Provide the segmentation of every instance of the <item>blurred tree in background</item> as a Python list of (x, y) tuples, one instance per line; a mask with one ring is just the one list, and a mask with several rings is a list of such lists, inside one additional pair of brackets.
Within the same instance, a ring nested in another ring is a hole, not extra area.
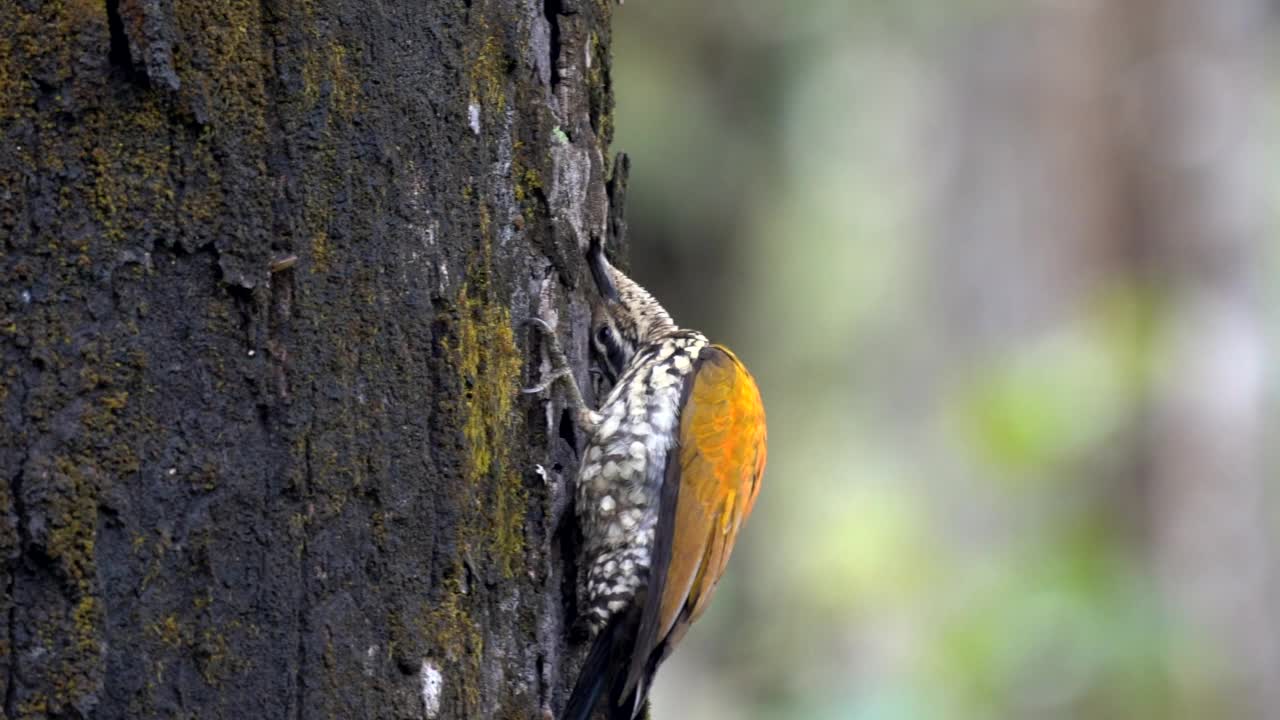
[(805, 3), (647, 0), (627, 5), (616, 18), (617, 145), (635, 158), (630, 214), (636, 272), (684, 322), (734, 346), (759, 377), (770, 413), (771, 459), (765, 490), (719, 601), (658, 682), (655, 716), (707, 718), (1280, 717), (1279, 518), (1273, 483), (1279, 459), (1265, 441), (1276, 430), (1275, 335), (1277, 148), (1276, 17), (1263, 0), (1066, 2), (812, 0)]

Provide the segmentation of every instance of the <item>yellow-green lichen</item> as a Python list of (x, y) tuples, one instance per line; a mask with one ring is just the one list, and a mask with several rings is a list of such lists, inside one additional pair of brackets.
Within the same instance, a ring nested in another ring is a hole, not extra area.
[(534, 200), (535, 192), (543, 187), (541, 178), (537, 171), (527, 166), (517, 158), (512, 165), (512, 174), (514, 185), (513, 193), (516, 200), (521, 207), (521, 211), (525, 221), (531, 224), (537, 211), (537, 204)]
[(42, 718), (46, 717), (49, 709), (47, 697), (42, 693), (36, 692), (29, 698), (18, 704), (18, 718)]
[(472, 103), (478, 102), (492, 112), (501, 113), (506, 107), (505, 77), (506, 67), (501, 43), (498, 38), (487, 33), (487, 28), (483, 27), (478, 32), (478, 36), (482, 38), (478, 43), (473, 43), (473, 47), (469, 55), (469, 96)]
[[(65, 209), (84, 206), (92, 209), (101, 232), (93, 242), (108, 241), (108, 253), (140, 232), (156, 229), (146, 226), (157, 218), (171, 217), (175, 196), (171, 175), (171, 150), (168, 140), (168, 114), (157, 95), (147, 95), (130, 103), (126, 113), (104, 109), (87, 112), (76, 129), (72, 146), (79, 146), (81, 156), (87, 158), (92, 181), (90, 188), (76, 184), (62, 187), (60, 201)], [(85, 266), (89, 263), (90, 237), (73, 238), (63, 241), (69, 243), (63, 250), (74, 250), (78, 261)], [(56, 154), (48, 159), (55, 162)]]
[(279, 99), (287, 117), (312, 124), (315, 140), (304, 157), (301, 175), (307, 179), (301, 187), (303, 236), (310, 239), (309, 271), (314, 274), (328, 273), (337, 263), (335, 258), (343, 248), (335, 246), (331, 233), (335, 200), (338, 188), (343, 186), (352, 171), (349, 164), (342, 161), (338, 150), (343, 144), (339, 133), (343, 126), (349, 126), (359, 110), (363, 97), (363, 88), (359, 77), (358, 51), (333, 36), (330, 24), (323, 22), (312, 2), (308, 0), (289, 9), (289, 22), (305, 34), (306, 42), (300, 53), (300, 93)]
[(322, 229), (317, 232), (311, 239), (311, 273), (322, 273), (329, 272), (329, 267), (333, 260), (333, 250), (329, 245), (329, 234)]
[(103, 396), (102, 401), (103, 406), (110, 410), (120, 410), (126, 406), (129, 392), (122, 390), (117, 392), (107, 394)]
[(25, 69), (15, 53), (13, 42), (12, 12), (4, 13), (5, 18), (0, 19), (0, 122), (8, 120), (14, 117), (23, 101), (23, 86), (27, 81)]
[[(15, 3), (8, 3), (0, 16), (0, 35), (6, 39), (5, 53), (0, 56), (0, 77), (7, 90), (0, 98), (0, 121), (21, 114), (19, 107), (29, 76), (28, 68), (35, 67), (47, 69), (40, 79), (51, 86), (62, 86), (73, 78), (73, 69), (79, 66), (78, 55), (84, 48), (75, 39), (107, 35), (107, 18), (101, 4), (90, 0), (52, 0), (34, 5), (34, 9), (28, 10)], [(50, 42), (50, 38), (59, 38), (61, 42)]]
[(64, 458), (58, 458), (57, 465), (59, 491), (50, 500), (52, 520), (46, 548), (50, 558), (56, 561), (64, 574), (83, 595), (92, 592), (96, 561), (95, 546), (98, 495), (99, 488), (86, 468)]
[[(241, 663), (232, 655), (228, 641), (223, 633), (213, 628), (195, 629), (183, 623), (176, 614), (169, 614), (159, 620), (151, 623), (145, 629), (147, 634), (167, 648), (194, 656), (198, 671), (208, 685), (217, 686), (227, 677), (240, 669)], [(165, 663), (162, 659), (156, 664), (157, 680), (162, 682)], [(207, 602), (202, 603), (197, 598), (196, 609), (207, 609), (212, 601), (211, 596), (205, 595)], [(226, 627), (233, 629), (241, 627), (239, 621), (234, 621)]]
[(592, 32), (589, 38), (589, 44), (592, 60), (586, 74), (590, 111), (596, 123), (595, 129), (602, 147), (607, 148), (612, 141), (614, 130), (614, 106), (608, 71), (610, 61), (608, 48), (597, 34)]
[(333, 220), (336, 189), (344, 183), (344, 179), (350, 171), (341, 167), (335, 143), (327, 138), (305, 159), (306, 166), (303, 173), (309, 180), (303, 190), (303, 215), (304, 229), (311, 239), (310, 273), (317, 274), (330, 272), (335, 263), (334, 257), (341, 248), (336, 247), (330, 235), (330, 228)]
[(223, 634), (207, 627), (201, 633), (201, 638), (196, 647), (196, 654), (198, 669), (205, 682), (211, 686), (219, 686), (223, 680), (239, 670), (241, 666), (231, 652), (229, 643)]
[(386, 525), (386, 513), (381, 511), (374, 511), (371, 516), (370, 521), (371, 532), (375, 543), (379, 548), (385, 550), (388, 537)]
[(460, 716), (471, 717), (479, 715), (481, 697), (479, 684), (484, 654), (484, 636), (481, 626), (463, 606), (467, 596), (463, 589), (461, 579), (468, 572), (460, 561), (451, 570), (444, 584), (442, 598), (423, 613), (418, 624), (423, 637), (430, 639), (429, 653), (447, 662), (461, 666), (459, 694), (466, 708)]
[(522, 559), (525, 494), (520, 473), (516, 469), (510, 452), (514, 428), (513, 405), (517, 394), (521, 362), (507, 308), (485, 297), (486, 283), (482, 272), (473, 274), (463, 286), (458, 299), (459, 316), (455, 360), (464, 390), (461, 407), (465, 441), (465, 478), (470, 497), (466, 502), (477, 503), (488, 494), (489, 506), (477, 509), (479, 517), (473, 533), (487, 539), (490, 551), (505, 575), (510, 577)]
[(194, 227), (207, 228), (211, 231), (216, 229), (219, 220), (224, 213), (224, 194), (222, 188), (221, 164), (215, 155), (216, 138), (211, 127), (205, 125), (196, 136), (191, 152), (190, 164), (180, 169), (188, 181), (185, 185), (180, 208), (181, 214)]
[(180, 625), (176, 615), (170, 614), (159, 621), (151, 624), (147, 629), (149, 634), (170, 648), (179, 648), (190, 644), (189, 632)]
[(315, 30), (316, 24), (311, 22), (313, 40), (318, 46), (303, 53), (304, 61), (301, 74), (302, 78), (303, 99), (308, 109), (315, 107), (327, 97), (329, 101), (328, 107), (341, 119), (349, 121), (355, 115), (361, 95), (361, 87), (350, 67), (347, 48), (337, 42), (321, 40)]
[(269, 75), (271, 61), (262, 43), (262, 4), (254, 0), (226, 0), (214, 3), (180, 3), (175, 5), (174, 12), (182, 37), (197, 39), (192, 45), (178, 44), (174, 49), (175, 66), (184, 83), (181, 92), (187, 102), (199, 105), (207, 101), (214, 116), (211, 127), (250, 133), (244, 140), (246, 146), (266, 148), (266, 112), (267, 98), (265, 80)]
[(302, 64), (301, 72), (303, 112), (308, 113), (327, 99), (329, 109), (342, 120), (350, 122), (357, 110), (362, 96), (362, 89), (353, 67), (347, 46), (338, 40), (325, 34), (324, 30), (330, 24), (321, 22), (312, 0), (303, 0), (293, 6), (290, 21), (293, 25), (303, 29), (307, 37), (307, 47), (301, 52)]
[(511, 173), (514, 184), (514, 195), (516, 200), (522, 203), (526, 200), (531, 198), (535, 190), (541, 189), (543, 185), (541, 177), (538, 172), (523, 161), (519, 154), (525, 145), (521, 142), (517, 142), (512, 146), (517, 156), (512, 160)]
[(160, 530), (158, 539), (153, 543), (151, 562), (146, 573), (142, 579), (140, 585), (142, 589), (146, 589), (161, 574), (164, 557), (172, 546), (172, 541), (167, 531)]

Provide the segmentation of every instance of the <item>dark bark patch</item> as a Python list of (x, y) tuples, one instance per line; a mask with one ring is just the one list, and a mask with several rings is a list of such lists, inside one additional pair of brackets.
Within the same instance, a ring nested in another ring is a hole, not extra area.
[(138, 79), (134, 69), (133, 59), (128, 39), (120, 13), (120, 0), (106, 0), (105, 7), (108, 23), (110, 41), (108, 58), (112, 66), (122, 73), (128, 81), (133, 82)]
[(564, 13), (563, 0), (543, 0), (543, 13), (550, 26), (550, 42), (549, 55), (550, 81), (553, 88), (560, 83), (559, 59), (561, 52), (561, 32), (559, 18)]

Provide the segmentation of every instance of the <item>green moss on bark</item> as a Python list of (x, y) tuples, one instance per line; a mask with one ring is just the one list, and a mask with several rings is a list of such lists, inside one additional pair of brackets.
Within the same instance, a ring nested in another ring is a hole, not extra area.
[[(554, 612), (541, 595), (560, 591), (547, 568), (560, 557), (541, 545), (543, 489), (526, 478), (551, 444), (518, 390), (526, 361), (514, 323), (529, 310), (524, 293), (547, 272), (547, 249), (572, 242), (552, 235), (550, 127), (584, 128), (586, 85), (575, 88), (553, 118), (530, 28), (545, 21), (539, 7), (491, 3), (388, 4), (375, 13), (345, 0), (112, 3), (117, 19), (89, 0), (55, 0), (0, 15), (0, 297), (0, 477), (0, 555), (19, 558), (6, 567), (15, 634), (0, 633), (0, 654), (9, 659), (11, 713), (20, 716), (162, 716), (197, 707), (201, 717), (225, 717), (270, 697), (279, 716), (414, 716), (422, 712), (419, 667), (427, 658), (447, 669), (446, 706), (456, 717), (529, 717), (552, 698), (541, 662), (563, 652), (532, 650)], [(561, 82), (586, 83), (584, 28), (599, 28), (605, 17), (589, 4), (564, 21)], [(171, 53), (177, 83), (149, 77), (156, 47)], [(270, 259), (297, 253), (297, 267), (273, 273)], [(471, 104), (480, 105), (482, 132), (470, 127)]]
[[(464, 490), (467, 504), (474, 504), (462, 539), (466, 547), (485, 548), (505, 577), (511, 577), (522, 561), (525, 516), (527, 501), (521, 474), (514, 464), (512, 448), (516, 446), (520, 426), (514, 412), (523, 361), (515, 340), (509, 308), (492, 298), (491, 279), (493, 268), (488, 250), (470, 262), (471, 269), (459, 292), (454, 337), (448, 348), (463, 391), (458, 408), (464, 441)], [(484, 233), (491, 232), (487, 210), (481, 209), (481, 228)]]

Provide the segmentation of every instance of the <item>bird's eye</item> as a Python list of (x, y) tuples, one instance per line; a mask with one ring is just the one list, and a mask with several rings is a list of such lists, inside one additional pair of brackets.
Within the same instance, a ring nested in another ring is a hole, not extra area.
[(610, 327), (606, 325), (601, 327), (596, 334), (596, 340), (602, 344), (608, 343), (612, 336), (612, 332)]

